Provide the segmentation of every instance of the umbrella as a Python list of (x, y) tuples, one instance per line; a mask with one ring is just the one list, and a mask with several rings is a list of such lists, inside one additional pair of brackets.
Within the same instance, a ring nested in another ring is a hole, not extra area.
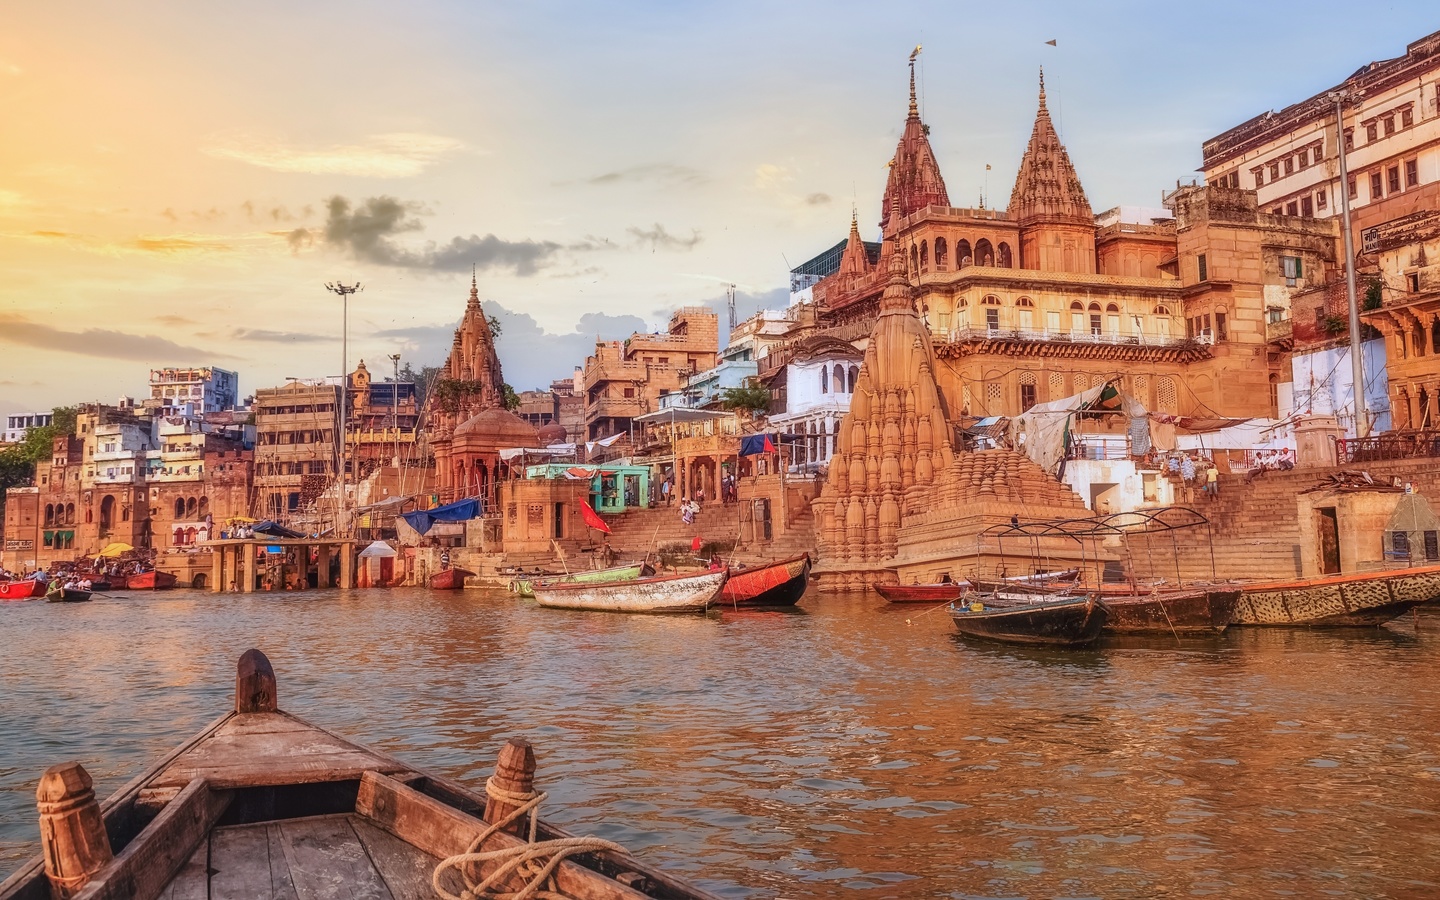
[(256, 524), (259, 520), (253, 518), (242, 516), (232, 516), (226, 521), (230, 524)]
[(361, 558), (384, 557), (394, 557), (398, 555), (396, 551), (384, 542), (377, 540), (365, 548), (359, 555)]
[(121, 542), (115, 542), (110, 544), (100, 551), (97, 555), (103, 558), (115, 558), (134, 549), (131, 545)]

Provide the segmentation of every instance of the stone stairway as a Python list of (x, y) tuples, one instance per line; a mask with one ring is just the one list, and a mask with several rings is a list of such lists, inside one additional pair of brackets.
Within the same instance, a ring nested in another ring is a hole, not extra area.
[(714, 503), (704, 505), (692, 524), (687, 525), (680, 518), (679, 507), (677, 503), (670, 506), (630, 510), (618, 515), (602, 516), (611, 527), (610, 545), (620, 560), (639, 559), (656, 547), (690, 546), (697, 535), (705, 543), (716, 542), (732, 543), (735, 539), (739, 529), (740, 506), (736, 504), (726, 505)]

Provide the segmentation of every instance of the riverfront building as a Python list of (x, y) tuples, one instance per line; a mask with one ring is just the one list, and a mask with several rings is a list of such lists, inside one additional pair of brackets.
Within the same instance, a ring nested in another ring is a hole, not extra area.
[(238, 374), (228, 370), (208, 367), (168, 367), (150, 370), (150, 406), (157, 407), (161, 414), (174, 415), (185, 413), (188, 407), (190, 416), (232, 409), (238, 406), (240, 400)]
[(12, 414), (7, 416), (6, 425), (1, 443), (16, 443), (24, 440), (29, 431), (34, 428), (49, 426), (53, 420), (53, 412), (37, 412), (33, 413)]

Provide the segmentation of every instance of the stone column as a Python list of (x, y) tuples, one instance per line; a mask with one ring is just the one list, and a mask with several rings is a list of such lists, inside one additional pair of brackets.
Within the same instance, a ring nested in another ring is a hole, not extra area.
[(242, 555), (242, 564), (237, 567), (241, 573), (241, 592), (246, 593), (254, 593), (257, 572), (256, 569), (256, 544), (246, 542), (236, 546), (237, 552)]
[(710, 498), (715, 502), (719, 502), (721, 498), (721, 455), (717, 452), (713, 458), (714, 464), (714, 491)]
[(332, 547), (327, 544), (320, 544), (317, 548), (317, 588), (329, 588), (334, 586), (330, 576), (330, 564), (332, 556)]
[(224, 567), (225, 546), (221, 544), (212, 548), (211, 583), (210, 589), (212, 593), (219, 593), (223, 588), (222, 582)]
[(338, 545), (341, 554), (340, 577), (340, 589), (352, 589), (355, 585), (355, 561), (353, 544), (347, 542)]

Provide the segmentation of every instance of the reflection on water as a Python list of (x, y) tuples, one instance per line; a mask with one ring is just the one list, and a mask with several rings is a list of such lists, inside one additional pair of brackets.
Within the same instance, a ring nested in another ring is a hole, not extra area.
[(801, 610), (728, 612), (705, 618), (640, 617), (542, 610), (506, 593), (411, 590), (243, 597), (174, 592), (72, 605), (0, 603), (0, 873), (35, 851), (34, 784), (44, 767), (71, 757), (87, 765), (103, 797), (230, 705), (235, 660), (250, 645), (264, 649), (277, 667), (283, 707), (429, 769), (480, 784), (504, 739), (518, 734), (534, 740), (553, 821), (612, 839), (729, 897), (826, 897), (865, 887), (876, 897), (1149, 897), (1164, 895), (1426, 896), (1440, 892), (1439, 613), (1366, 631), (1238, 630), (1213, 638), (1125, 638), (1085, 652), (999, 647), (956, 640), (945, 617), (889, 608), (873, 597), (807, 597)]

